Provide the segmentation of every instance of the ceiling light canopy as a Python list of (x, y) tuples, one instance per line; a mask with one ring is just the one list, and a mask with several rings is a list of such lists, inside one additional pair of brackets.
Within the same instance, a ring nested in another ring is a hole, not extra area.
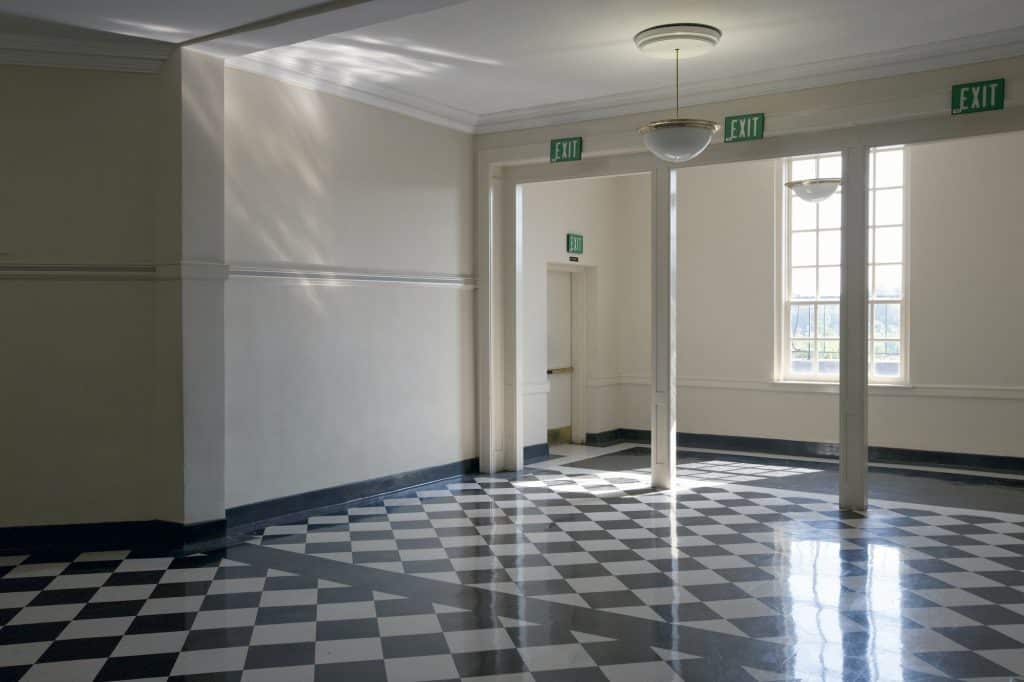
[(703, 54), (718, 44), (722, 32), (716, 28), (705, 24), (679, 23), (655, 26), (640, 32), (633, 38), (637, 48), (646, 54), (658, 58), (675, 58), (676, 111), (674, 118), (655, 121), (640, 128), (639, 132), (642, 136), (646, 147), (658, 158), (669, 163), (680, 163), (690, 160), (705, 150), (719, 126), (716, 122), (702, 119), (685, 119), (679, 117), (679, 59)]
[(656, 26), (644, 30), (634, 35), (634, 43), (640, 51), (655, 58), (674, 59), (678, 50), (678, 56), (683, 59), (701, 55), (709, 51), (718, 44), (722, 34), (720, 30), (710, 25), (691, 23), (674, 23)]
[(815, 203), (823, 201), (833, 195), (839, 187), (841, 183), (841, 178), (817, 178), (813, 179), (790, 181), (785, 183), (786, 187), (790, 189), (795, 195), (805, 201)]

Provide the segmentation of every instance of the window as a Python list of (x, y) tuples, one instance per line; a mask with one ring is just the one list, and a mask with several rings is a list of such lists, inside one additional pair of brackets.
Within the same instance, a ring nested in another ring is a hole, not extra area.
[[(793, 381), (837, 381), (839, 373), (839, 352), (842, 209), (842, 188), (821, 203), (808, 203), (785, 190), (783, 245), (783, 301), (781, 379)], [(903, 147), (873, 149), (870, 154), (869, 203), (869, 369), (872, 382), (900, 382), (904, 378), (903, 287)], [(821, 177), (841, 177), (842, 157), (839, 152), (787, 159), (784, 163), (785, 181)]]
[(905, 362), (904, 237), (905, 233), (904, 198), (905, 183), (904, 164), (905, 151), (903, 147), (873, 148), (869, 160), (869, 211), (868, 215), (869, 235), (869, 363), (870, 378), (880, 382), (904, 381)]

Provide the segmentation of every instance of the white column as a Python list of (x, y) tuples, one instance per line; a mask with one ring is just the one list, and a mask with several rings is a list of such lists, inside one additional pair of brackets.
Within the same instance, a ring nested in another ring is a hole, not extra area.
[(495, 397), (496, 377), (500, 376), (495, 365), (497, 354), (495, 310), (502, 310), (495, 299), (496, 283), (495, 254), (495, 221), (498, 215), (495, 207), (499, 205), (501, 185), (500, 180), (491, 177), (489, 166), (478, 162), (477, 175), (477, 188), (487, 187), (487, 192), (478, 192), (477, 203), (477, 285), (476, 294), (477, 328), (476, 333), (478, 452), (481, 471), (487, 473), (500, 471), (503, 463), (499, 461), (496, 426), (500, 425), (500, 419), (496, 419), (496, 406), (501, 404)]
[(867, 279), (867, 183), (868, 147), (852, 147), (844, 150), (842, 190), (843, 196), (840, 355), (839, 412), (840, 468), (839, 494), (841, 508), (861, 510), (867, 507), (867, 482), (868, 460), (867, 427), (868, 363), (867, 332), (868, 328)]
[(674, 487), (676, 468), (676, 354), (677, 232), (675, 202), (676, 194), (672, 185), (672, 171), (666, 166), (660, 164), (652, 176), (652, 336), (652, 396), (651, 427), (652, 487), (670, 489)]

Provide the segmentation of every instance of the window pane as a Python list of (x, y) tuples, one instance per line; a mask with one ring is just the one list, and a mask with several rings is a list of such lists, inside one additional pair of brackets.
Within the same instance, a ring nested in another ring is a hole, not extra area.
[(791, 336), (795, 338), (811, 338), (814, 336), (813, 317), (813, 305), (805, 305), (792, 305), (790, 317), (791, 331)]
[(790, 202), (791, 209), (790, 216), (791, 230), (795, 231), (808, 230), (814, 230), (817, 226), (817, 214), (815, 204), (805, 201), (794, 196)]
[(873, 231), (875, 249), (874, 254), (874, 262), (881, 263), (900, 263), (902, 260), (903, 238), (903, 231), (902, 227), (894, 227), (890, 228), (874, 228)]
[(874, 192), (875, 203), (874, 225), (900, 225), (903, 221), (903, 189), (891, 189), (889, 190), (881, 190)]
[(816, 234), (813, 232), (806, 232), (792, 234), (791, 265), (795, 267), (813, 265), (816, 263)]
[(875, 161), (873, 187), (897, 187), (903, 185), (903, 149), (875, 152)]
[(800, 374), (810, 374), (813, 370), (813, 341), (791, 341), (790, 367), (792, 372)]
[(874, 267), (874, 296), (881, 298), (899, 298), (902, 294), (902, 265), (879, 265)]
[(872, 373), (877, 376), (882, 377), (896, 377), (900, 375), (900, 343), (897, 341), (877, 341), (872, 344)]
[(839, 338), (839, 312), (840, 308), (838, 304), (827, 304), (818, 306), (817, 335), (820, 338)]
[(790, 174), (790, 180), (800, 180), (809, 179), (817, 177), (816, 172), (816, 165), (814, 157), (809, 159), (800, 159), (791, 161)]
[(820, 298), (839, 298), (840, 294), (840, 267), (826, 267), (819, 269), (819, 290), (818, 294)]
[(819, 265), (839, 265), (841, 262), (841, 231), (837, 230), (823, 231), (818, 233), (818, 261)]
[(839, 370), (839, 341), (817, 341), (818, 357), (818, 372), (823, 375), (831, 375), (838, 374)]
[(819, 203), (819, 221), (818, 225), (819, 229), (837, 229), (841, 227), (842, 193), (838, 191), (825, 201)]
[(792, 270), (791, 283), (791, 291), (790, 296), (794, 299), (813, 299), (816, 295), (816, 268), (795, 268)]
[(833, 178), (831, 177), (841, 178), (842, 174), (842, 155), (837, 155), (826, 157), (819, 160), (818, 177), (825, 178)]
[(897, 303), (891, 304), (873, 304), (873, 335), (875, 339), (900, 339), (900, 311), (901, 305)]

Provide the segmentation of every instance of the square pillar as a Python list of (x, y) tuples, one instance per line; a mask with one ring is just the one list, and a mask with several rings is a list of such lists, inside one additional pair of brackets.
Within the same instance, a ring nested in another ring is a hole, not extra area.
[(844, 150), (842, 188), (842, 213), (840, 327), (839, 427), (840, 459), (839, 499), (841, 509), (862, 510), (867, 507), (868, 444), (867, 437), (868, 362), (867, 207), (867, 176), (869, 148), (865, 147), (852, 147)]
[(676, 404), (677, 241), (675, 173), (666, 165), (660, 163), (652, 175), (652, 332), (651, 336), (652, 350), (651, 450), (652, 487), (670, 490), (674, 487), (676, 470)]

